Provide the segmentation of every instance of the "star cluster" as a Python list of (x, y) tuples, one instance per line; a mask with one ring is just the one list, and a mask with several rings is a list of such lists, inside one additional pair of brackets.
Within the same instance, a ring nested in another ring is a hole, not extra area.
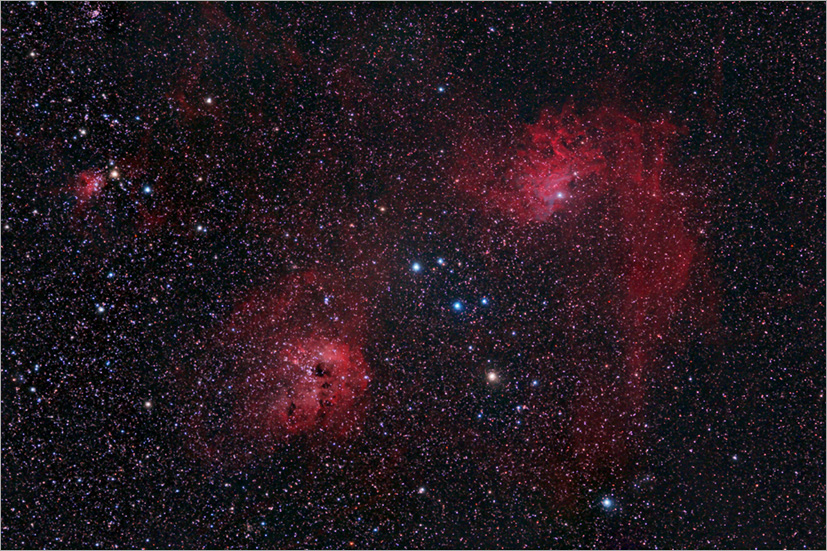
[(3, 548), (820, 548), (825, 547), (825, 9), (823, 4), (600, 4), (92, 3), (5, 2), (2, 6), (2, 542)]

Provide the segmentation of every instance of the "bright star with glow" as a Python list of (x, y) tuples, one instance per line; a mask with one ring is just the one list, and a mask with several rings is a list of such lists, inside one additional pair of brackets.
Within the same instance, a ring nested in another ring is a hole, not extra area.
[(610, 497), (606, 497), (602, 499), (601, 504), (602, 505), (604, 509), (609, 510), (613, 508), (615, 504), (614, 500)]
[(463, 310), (463, 304), (459, 301), (457, 301), (453, 303), (453, 309), (458, 312)]
[(416, 272), (420, 272), (422, 268), (421, 264), (417, 262), (414, 262), (411, 267), (412, 271)]

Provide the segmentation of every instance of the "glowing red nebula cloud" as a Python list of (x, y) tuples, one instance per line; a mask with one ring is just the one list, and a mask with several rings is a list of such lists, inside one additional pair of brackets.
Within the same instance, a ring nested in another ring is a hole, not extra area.
[(349, 435), (357, 426), (362, 414), (356, 409), (368, 386), (369, 370), (360, 349), (343, 342), (320, 338), (309, 338), (287, 343), (273, 351), (271, 364), (246, 377), (243, 384), (245, 389), (239, 417), (239, 429), (252, 438), (266, 440), (284, 440), (301, 433), (323, 433), (336, 437)]
[[(192, 409), (185, 415), (191, 443), (197, 453), (208, 458), (244, 455), (253, 450), (266, 454), (274, 446), (289, 444), (299, 438), (306, 442), (317, 443), (348, 438), (360, 432), (366, 412), (371, 371), (362, 351), (366, 335), (365, 297), (356, 289), (346, 287), (341, 279), (328, 273), (312, 270), (288, 275), (272, 289), (259, 289), (242, 302), (206, 346), (208, 359), (196, 367), (188, 384), (194, 389)], [(213, 398), (204, 400), (204, 393)]]
[[(619, 355), (596, 366), (597, 360), (587, 351), (570, 350), (571, 365), (576, 367), (581, 387), (568, 407), (571, 418), (565, 444), (568, 453), (554, 458), (546, 457), (524, 462), (526, 472), (545, 472), (540, 481), (553, 487), (564, 503), (578, 494), (577, 487), (599, 483), (599, 478), (624, 473), (633, 448), (645, 426), (643, 414), (647, 390), (663, 368), (658, 351), (670, 346), (669, 331), (674, 317), (687, 308), (714, 309), (709, 301), (689, 296), (691, 289), (715, 296), (706, 279), (708, 271), (696, 233), (688, 228), (687, 220), (698, 209), (695, 195), (701, 186), (684, 167), (674, 161), (678, 143), (686, 131), (663, 116), (633, 115), (612, 106), (579, 110), (572, 103), (559, 110), (545, 110), (535, 123), (518, 128), (511, 137), (481, 138), (478, 134), (466, 140), (454, 176), (455, 184), (488, 216), (510, 220), (513, 225), (557, 224), (556, 236), (576, 250), (607, 248), (600, 258), (612, 259), (605, 267), (582, 265), (580, 279), (589, 280), (601, 270), (610, 272), (608, 280), (616, 283), (616, 294), (599, 296), (587, 285), (569, 291), (613, 318), (620, 340)], [(532, 438), (544, 442), (546, 428), (540, 424)]]
[(548, 220), (553, 213), (561, 211), (579, 211), (600, 197), (610, 193), (628, 197), (643, 194), (662, 201), (661, 179), (664, 171), (668, 170), (667, 157), (684, 130), (661, 116), (653, 120), (632, 117), (619, 109), (606, 107), (580, 112), (570, 103), (559, 110), (548, 109), (542, 112), (537, 121), (516, 132), (511, 145), (501, 139), (500, 143), (467, 141), (463, 146), (455, 181), (462, 190), (479, 201), (483, 208), (523, 223)]

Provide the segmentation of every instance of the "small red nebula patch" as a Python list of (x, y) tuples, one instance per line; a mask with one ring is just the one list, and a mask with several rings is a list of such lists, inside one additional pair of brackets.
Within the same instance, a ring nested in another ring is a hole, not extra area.
[(91, 169), (82, 172), (76, 177), (72, 185), (72, 189), (80, 204), (86, 204), (97, 197), (106, 185), (106, 179), (104, 171)]

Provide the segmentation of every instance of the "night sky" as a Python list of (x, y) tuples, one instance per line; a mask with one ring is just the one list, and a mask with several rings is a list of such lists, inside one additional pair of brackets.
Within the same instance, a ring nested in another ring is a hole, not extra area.
[(825, 548), (825, 3), (552, 4), (96, 3), (2, 2), (2, 547), (6, 548)]

